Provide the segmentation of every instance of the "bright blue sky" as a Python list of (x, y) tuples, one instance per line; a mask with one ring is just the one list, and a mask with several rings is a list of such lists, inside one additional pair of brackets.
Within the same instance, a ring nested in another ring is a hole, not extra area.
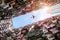
[[(56, 14), (47, 14), (47, 10), (49, 10), (48, 6), (47, 8), (46, 6), (45, 8), (34, 11), (31, 12), (24, 15), (19, 16), (12, 19), (13, 23), (13, 26), (16, 28), (27, 25), (27, 24), (31, 24), (40, 20), (42, 20), (50, 17), (54, 15), (58, 15)], [(60, 13), (60, 6), (58, 5), (52, 7), (51, 6), (51, 10), (55, 10), (50, 12), (52, 13), (56, 13), (57, 11), (59, 15)], [(33, 20), (32, 15), (36, 16), (35, 17)]]
[[(30, 24), (34, 22), (35, 22), (35, 19), (37, 22), (38, 18), (37, 20), (38, 16), (36, 15), (39, 15), (34, 12), (30, 12), (29, 14), (22, 15), (12, 19), (13, 21), (13, 23), (14, 27), (18, 27), (28, 25), (26, 24)], [(32, 15), (36, 16), (33, 20)], [(37, 13), (39, 13), (38, 11)]]

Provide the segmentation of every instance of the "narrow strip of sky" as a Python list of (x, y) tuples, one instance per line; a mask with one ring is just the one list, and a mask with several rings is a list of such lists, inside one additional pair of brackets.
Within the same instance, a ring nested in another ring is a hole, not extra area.
[[(45, 7), (45, 8), (34, 11), (31, 12), (24, 15), (22, 15), (12, 19), (13, 21), (13, 26), (16, 28), (30, 24), (31, 24), (40, 20), (43, 20), (52, 16), (59, 15), (60, 13), (60, 4), (57, 4), (57, 5), (50, 7), (51, 8)], [(49, 10), (50, 12), (50, 14), (45, 11)], [(33, 20), (32, 15), (36, 16), (35, 17)], [(51, 11), (52, 10), (54, 11)], [(52, 14), (51, 15), (51, 13), (52, 13)]]

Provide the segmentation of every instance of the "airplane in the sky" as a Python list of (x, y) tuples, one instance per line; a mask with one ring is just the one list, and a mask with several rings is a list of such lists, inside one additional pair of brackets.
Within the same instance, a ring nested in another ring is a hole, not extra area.
[(31, 18), (34, 19), (35, 17), (33, 14)]

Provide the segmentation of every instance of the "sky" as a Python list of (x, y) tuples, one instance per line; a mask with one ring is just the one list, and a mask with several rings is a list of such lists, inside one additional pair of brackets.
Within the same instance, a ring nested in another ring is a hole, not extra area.
[[(30, 12), (24, 15), (19, 16), (12, 19), (13, 23), (13, 26), (16, 28), (26, 26), (26, 25), (31, 24), (38, 21), (43, 20), (52, 16), (59, 15), (60, 13), (60, 4), (57, 4), (57, 5), (50, 7), (45, 6), (41, 9), (33, 11)], [(35, 17), (33, 20), (32, 16), (36, 16)]]

